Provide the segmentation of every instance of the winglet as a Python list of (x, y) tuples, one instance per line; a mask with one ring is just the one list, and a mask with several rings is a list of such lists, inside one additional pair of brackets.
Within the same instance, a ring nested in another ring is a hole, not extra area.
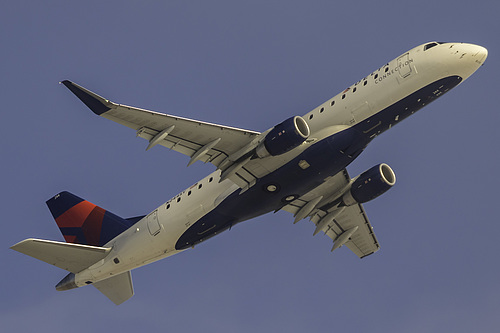
[(64, 85), (72, 92), (88, 107), (92, 110), (95, 114), (100, 115), (110, 110), (112, 103), (104, 98), (76, 84), (68, 80), (65, 80), (61, 82)]

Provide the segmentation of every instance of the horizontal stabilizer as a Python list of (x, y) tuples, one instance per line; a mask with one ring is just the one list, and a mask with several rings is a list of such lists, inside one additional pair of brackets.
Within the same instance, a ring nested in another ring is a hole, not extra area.
[(93, 286), (95, 287), (115, 304), (118, 305), (124, 302), (130, 298), (134, 295), (133, 285), (130, 271), (125, 272), (105, 280), (94, 283)]
[(36, 239), (31, 238), (22, 241), (12, 246), (11, 249), (30, 256), (55, 266), (73, 273), (77, 273), (106, 257), (112, 248), (98, 247), (46, 240)]

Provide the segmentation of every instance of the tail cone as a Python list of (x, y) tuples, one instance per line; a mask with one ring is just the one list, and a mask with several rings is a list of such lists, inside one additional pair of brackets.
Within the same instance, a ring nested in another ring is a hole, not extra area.
[(56, 290), (59, 291), (63, 291), (73, 289), (78, 287), (75, 282), (75, 275), (74, 273), (70, 273), (60, 281), (56, 286)]

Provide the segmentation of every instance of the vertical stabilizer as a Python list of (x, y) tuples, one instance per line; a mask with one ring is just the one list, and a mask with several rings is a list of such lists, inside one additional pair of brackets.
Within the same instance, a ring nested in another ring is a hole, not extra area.
[(94, 246), (102, 246), (131, 226), (132, 222), (121, 218), (110, 212), (68, 192), (61, 192), (46, 202), (52, 214), (64, 237), (67, 243), (71, 243)]
[(134, 294), (131, 272), (128, 271), (112, 277), (105, 280), (94, 283), (93, 286), (95, 287), (115, 304), (118, 305), (124, 302), (133, 296)]

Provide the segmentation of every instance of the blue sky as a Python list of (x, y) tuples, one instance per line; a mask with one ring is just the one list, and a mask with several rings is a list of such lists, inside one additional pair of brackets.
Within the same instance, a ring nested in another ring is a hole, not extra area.
[[(420, 1), (404, 4), (399, 1), (251, 1), (161, 1), (9, 2), (0, 11), (2, 126), (0, 133), (2, 189), (2, 225), (0, 259), (4, 265), (1, 283), (0, 326), (23, 331), (80, 332), (112, 330), (124, 332), (150, 331), (287, 332), (366, 332), (497, 331), (500, 323), (500, 272), (497, 246), (500, 229), (497, 214), (499, 179), (498, 132), (499, 5), (493, 2)], [(487, 47), (490, 53), (485, 65), (459, 87), (376, 139), (348, 169), (353, 176), (382, 161), (390, 164), (398, 176), (395, 188), (365, 207), (382, 247), (379, 252), (361, 261), (345, 247), (330, 254), (331, 240), (323, 235), (312, 236), (314, 225), (305, 221), (292, 225), (293, 218), (285, 212), (270, 214), (241, 224), (195, 248), (132, 272), (136, 295), (118, 308), (92, 287), (57, 293), (54, 287), (66, 272), (8, 249), (13, 244), (27, 237), (63, 240), (44, 202), (53, 195), (66, 189), (123, 217), (146, 214), (214, 169), (199, 162), (186, 169), (187, 157), (160, 147), (145, 152), (146, 141), (135, 137), (135, 132), (94, 115), (58, 82), (68, 78), (116, 102), (226, 125), (262, 131), (293, 115), (302, 115), (413, 46), (434, 40), (471, 42)]]

